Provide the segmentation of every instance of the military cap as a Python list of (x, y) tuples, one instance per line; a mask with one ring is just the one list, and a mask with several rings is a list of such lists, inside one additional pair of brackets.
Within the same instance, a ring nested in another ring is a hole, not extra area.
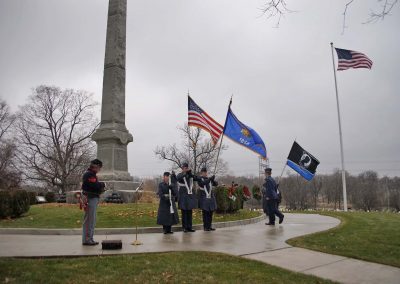
[(168, 172), (164, 172), (163, 176), (168, 176), (169, 178), (170, 174), (169, 172)]
[(265, 168), (265, 172), (267, 172), (271, 173), (272, 171), (272, 169), (268, 167), (269, 168)]

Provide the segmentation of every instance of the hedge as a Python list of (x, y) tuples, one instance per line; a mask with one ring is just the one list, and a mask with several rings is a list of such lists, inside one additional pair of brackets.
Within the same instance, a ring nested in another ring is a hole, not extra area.
[(51, 203), (56, 202), (56, 196), (54, 192), (48, 192), (45, 194), (45, 198), (47, 202)]
[(11, 216), (13, 211), (12, 212), (11, 199), (11, 195), (9, 191), (0, 191), (0, 218), (4, 218), (9, 217)]
[(28, 192), (29, 201), (30, 205), (32, 205), (36, 204), (37, 200), (36, 202), (36, 198), (37, 194), (36, 193), (32, 191), (28, 191), (27, 194)]
[(0, 191), (0, 218), (6, 218), (11, 217), (13, 218), (18, 217), (25, 213), (29, 211), (30, 206), (30, 202), (28, 194), (25, 190), (17, 190), (15, 191)]

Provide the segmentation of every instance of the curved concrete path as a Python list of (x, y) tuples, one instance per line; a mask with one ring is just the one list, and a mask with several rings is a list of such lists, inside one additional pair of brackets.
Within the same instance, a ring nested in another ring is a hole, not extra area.
[(284, 224), (273, 227), (266, 226), (263, 221), (255, 224), (218, 229), (214, 232), (198, 231), (194, 233), (187, 233), (177, 232), (172, 235), (154, 234), (139, 234), (138, 238), (144, 244), (136, 247), (129, 244), (135, 240), (135, 235), (97, 235), (96, 240), (111, 239), (122, 239), (124, 249), (116, 251), (102, 251), (101, 246), (87, 247), (81, 245), (81, 237), (76, 235), (64, 235), (60, 236), (52, 235), (0, 235), (0, 257), (29, 257), (52, 256), (71, 256), (153, 252), (176, 251), (209, 251), (226, 253), (260, 261), (298, 272), (309, 274), (344, 283), (400, 283), (400, 269), (394, 267), (361, 261), (345, 257), (326, 254), (304, 249), (291, 247), (284, 241), (294, 237), (325, 230), (336, 226), (341, 222), (334, 218), (313, 214), (286, 214)]

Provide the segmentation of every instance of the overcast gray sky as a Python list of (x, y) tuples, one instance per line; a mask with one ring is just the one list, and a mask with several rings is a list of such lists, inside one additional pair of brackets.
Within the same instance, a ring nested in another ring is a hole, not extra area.
[[(232, 108), (239, 119), (257, 131), (264, 140), (272, 166), (277, 174), (281, 171), (294, 138), (321, 161), (318, 172), (327, 173), (340, 166), (339, 139), (330, 42), (341, 48), (363, 52), (373, 60), (373, 70), (353, 69), (337, 73), (342, 116), (345, 157), (348, 171), (355, 174), (368, 169), (377, 170), (380, 174), (400, 175), (400, 76), (400, 5), (395, 6), (392, 15), (375, 24), (362, 24), (368, 17), (370, 10), (379, 8), (376, 0), (356, 0), (349, 9), (345, 34), (341, 36), (344, 5), (347, 1), (287, 1), (290, 9), (297, 11), (283, 18), (279, 28), (273, 28), (277, 20), (259, 16), (263, 1), (203, 0), (128, 0), (127, 43), (126, 124), (135, 141), (128, 146), (130, 174), (137, 176), (157, 175), (168, 167), (168, 163), (160, 162), (152, 153), (156, 146), (180, 142), (180, 135), (175, 128), (187, 120), (187, 90), (199, 105), (223, 125), (229, 100), (233, 93)], [(14, 112), (27, 100), (31, 88), (41, 84), (48, 84), (68, 88), (83, 89), (94, 93), (97, 101), (101, 100), (108, 0), (0, 0), (0, 96), (10, 104)], [(228, 162), (231, 173), (241, 175), (258, 175), (258, 158), (254, 153), (227, 140), (229, 148), (221, 157)]]

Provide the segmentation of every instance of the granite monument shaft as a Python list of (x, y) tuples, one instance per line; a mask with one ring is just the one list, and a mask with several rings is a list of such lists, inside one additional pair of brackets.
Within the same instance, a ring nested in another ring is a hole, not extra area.
[(104, 68), (102, 99), (101, 120), (100, 126), (93, 135), (92, 138), (97, 144), (97, 155), (99, 159), (103, 161), (103, 169), (100, 176), (102, 180), (107, 181), (108, 188), (114, 190), (133, 190), (132, 178), (128, 171), (127, 148), (127, 144), (134, 139), (125, 126), (125, 79), (126, 71), (125, 67), (126, 61), (126, 26), (127, 0), (109, 0), (106, 42)]

